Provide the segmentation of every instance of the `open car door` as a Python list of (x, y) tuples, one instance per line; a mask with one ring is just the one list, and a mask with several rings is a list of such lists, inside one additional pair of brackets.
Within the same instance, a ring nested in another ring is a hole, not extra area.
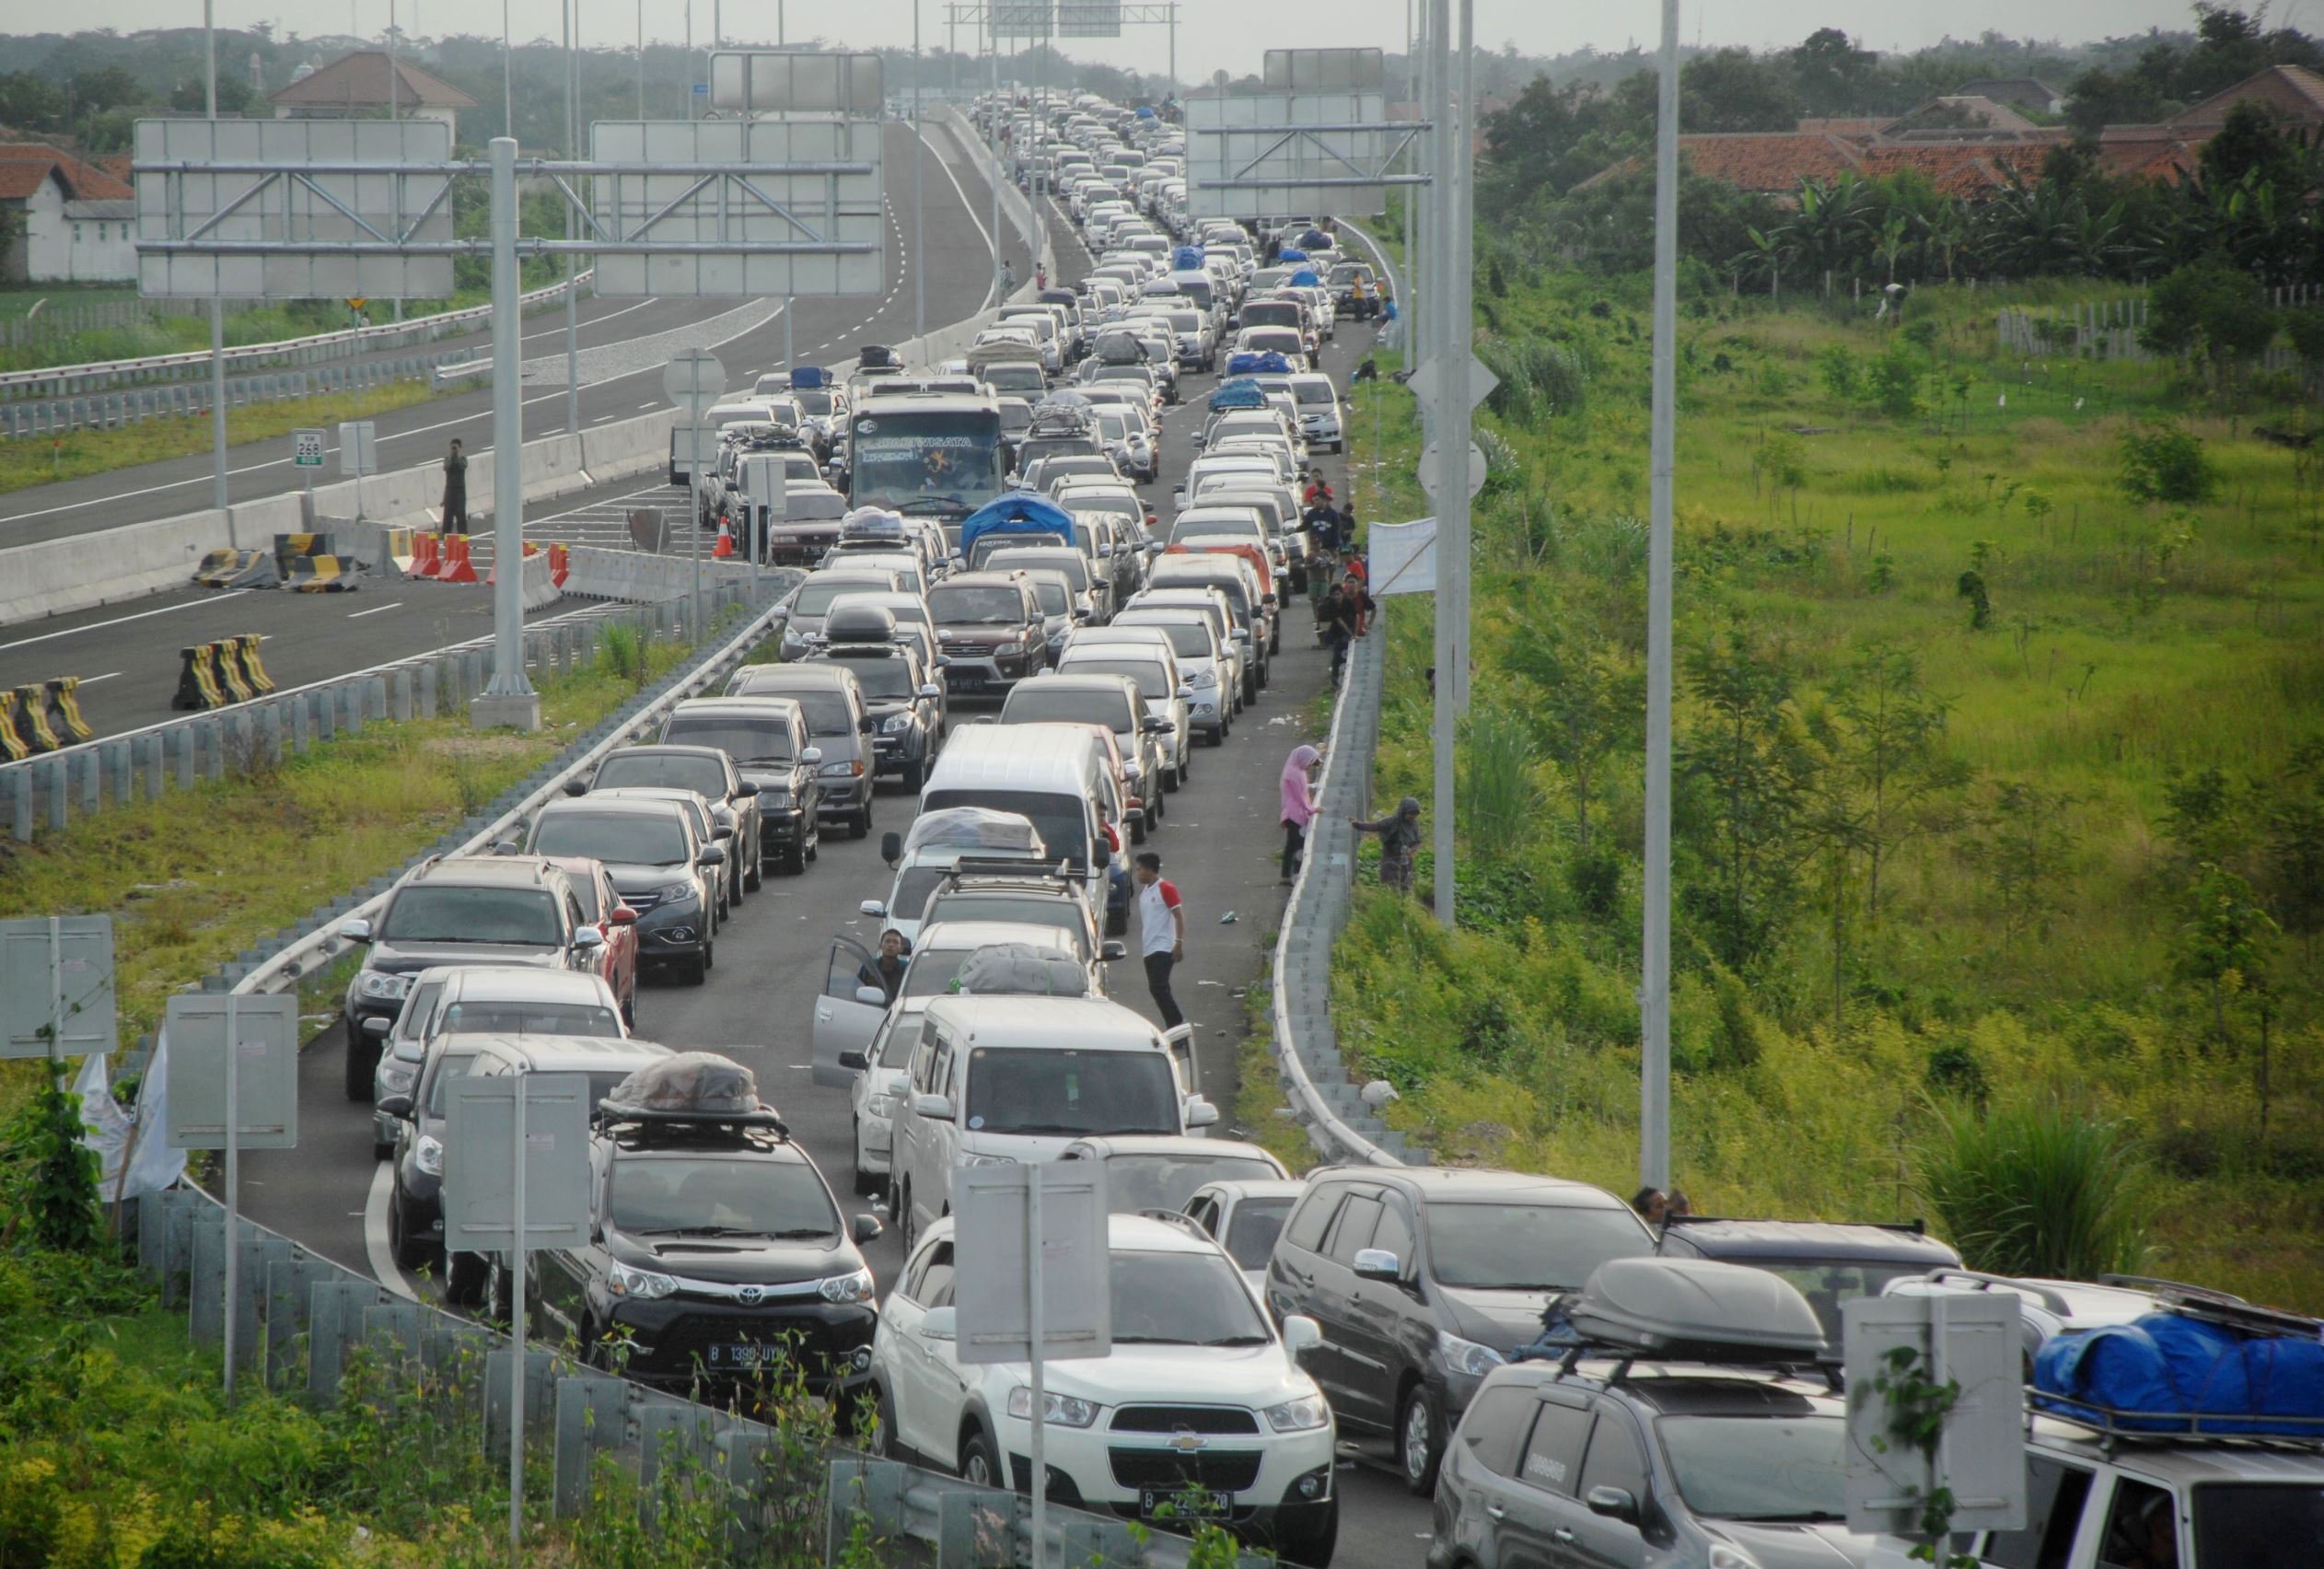
[[(861, 976), (875, 956), (860, 943), (842, 936), (835, 938), (831, 949), (825, 985), (815, 1004), (812, 1031), (812, 1080), (819, 1086), (845, 1087), (853, 1083), (854, 1073), (840, 1064), (842, 1052), (867, 1050), (889, 1009), (879, 988), (866, 986)], [(866, 991), (882, 996), (877, 1003), (862, 1000)]]

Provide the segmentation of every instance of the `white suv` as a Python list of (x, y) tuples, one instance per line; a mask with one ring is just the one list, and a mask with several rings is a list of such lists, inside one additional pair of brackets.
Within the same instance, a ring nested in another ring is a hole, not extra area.
[[(1109, 1357), (1052, 1363), (1044, 1367), (1045, 1455), (1050, 1499), (1063, 1505), (1149, 1521), (1175, 1519), (1190, 1501), (1238, 1533), (1272, 1548), (1285, 1562), (1323, 1569), (1336, 1540), (1337, 1504), (1332, 1483), (1336, 1431), (1330, 1406), (1296, 1358), (1321, 1340), (1314, 1320), (1291, 1315), (1278, 1332), (1252, 1298), (1233, 1261), (1214, 1240), (1185, 1221), (1118, 1214), (1109, 1217), (1113, 1348)], [(885, 1305), (874, 1342), (870, 1376), (880, 1418), (875, 1445), (889, 1453), (918, 1456), (981, 1485), (1029, 1488), (1030, 1383), (1024, 1364), (963, 1365), (958, 1360), (952, 1221), (930, 1226)]]

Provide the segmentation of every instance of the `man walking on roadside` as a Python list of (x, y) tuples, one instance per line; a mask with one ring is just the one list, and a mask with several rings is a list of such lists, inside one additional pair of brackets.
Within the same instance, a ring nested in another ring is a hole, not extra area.
[(465, 535), (470, 531), (467, 513), (466, 488), (467, 462), (460, 439), (453, 438), (442, 465), (445, 476), (441, 524), (444, 530)]
[(1156, 853), (1145, 852), (1137, 855), (1132, 876), (1137, 889), (1134, 900), (1141, 924), (1141, 949), (1151, 994), (1161, 1016), (1166, 1031), (1179, 1029), (1186, 1022), (1171, 991), (1170, 977), (1175, 963), (1182, 959), (1185, 919), (1179, 895), (1174, 885), (1160, 877), (1161, 860)]

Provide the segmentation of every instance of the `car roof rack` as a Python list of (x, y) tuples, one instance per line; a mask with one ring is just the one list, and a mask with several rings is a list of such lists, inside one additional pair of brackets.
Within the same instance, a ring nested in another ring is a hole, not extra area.
[(1928, 1233), (1927, 1224), (1923, 1216), (1903, 1221), (1881, 1221), (1805, 1219), (1762, 1216), (1689, 1215), (1666, 1216), (1665, 1226), (1689, 1226), (1721, 1223), (1737, 1224), (1842, 1226), (1868, 1226), (1901, 1233), (1926, 1237)]
[(1074, 884), (1079, 881), (1069, 860), (1062, 859), (1055, 862), (977, 856), (961, 858), (946, 871), (946, 882), (956, 883), (965, 877), (993, 877), (1021, 880), (1033, 879)]
[(2049, 1417), (2094, 1434), (2108, 1453), (2123, 1442), (2221, 1445), (2233, 1444), (2314, 1452), (2324, 1451), (2324, 1416), (2258, 1415), (2252, 1413), (2134, 1411), (2103, 1405), (2082, 1397), (2063, 1396), (2028, 1384), (2026, 1390), (2028, 1417)]

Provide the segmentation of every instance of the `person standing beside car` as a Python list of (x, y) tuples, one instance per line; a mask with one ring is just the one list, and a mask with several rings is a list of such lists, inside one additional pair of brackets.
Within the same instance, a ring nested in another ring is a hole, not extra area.
[(1187, 1022), (1171, 992), (1170, 978), (1175, 964), (1183, 959), (1185, 919), (1181, 900), (1174, 885), (1160, 876), (1161, 859), (1157, 853), (1148, 852), (1137, 855), (1132, 877), (1136, 889), (1134, 900), (1140, 921), (1142, 955), (1150, 992), (1167, 1030), (1177, 1030)]
[(1281, 859), (1281, 883), (1289, 887), (1299, 871), (1305, 843), (1318, 811), (1309, 775), (1322, 756), (1318, 747), (1303, 744), (1290, 752), (1281, 776), (1282, 824), (1286, 833)]

